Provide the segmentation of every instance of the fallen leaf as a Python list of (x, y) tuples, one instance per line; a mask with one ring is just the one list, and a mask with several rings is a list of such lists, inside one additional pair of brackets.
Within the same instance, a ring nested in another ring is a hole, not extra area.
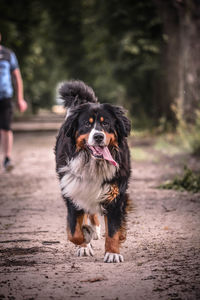
[(166, 226), (162, 229), (167, 230), (169, 230), (169, 228), (170, 227)]
[(90, 282), (91, 283), (100, 281), (107, 280), (105, 277), (94, 277), (96, 278), (92, 278), (79, 281), (82, 282)]

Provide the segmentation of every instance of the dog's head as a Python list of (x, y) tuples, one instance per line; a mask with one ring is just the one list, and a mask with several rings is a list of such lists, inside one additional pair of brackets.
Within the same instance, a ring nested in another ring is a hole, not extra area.
[(70, 114), (67, 119), (64, 127), (66, 135), (71, 138), (76, 146), (76, 150), (79, 151), (84, 150), (89, 151), (93, 158), (98, 159), (103, 159), (107, 160), (114, 165), (118, 165), (117, 164), (112, 157), (110, 152), (113, 148), (117, 149), (123, 141), (129, 134), (131, 129), (130, 122), (126, 116), (125, 117), (124, 110), (120, 107), (115, 106), (108, 104), (94, 104), (88, 103), (79, 106), (70, 111)]

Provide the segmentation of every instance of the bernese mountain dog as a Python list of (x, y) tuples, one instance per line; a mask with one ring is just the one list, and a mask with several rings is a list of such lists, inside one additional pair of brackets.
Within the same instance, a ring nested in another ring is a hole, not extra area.
[(91, 239), (100, 239), (100, 225), (97, 214), (104, 215), (105, 223), (105, 251), (104, 262), (113, 263), (123, 262), (123, 257), (120, 253), (120, 244), (126, 239), (126, 219), (129, 203), (129, 198), (127, 193), (128, 183), (130, 175), (130, 155), (127, 140), (131, 127), (130, 122), (125, 115), (125, 111), (120, 107), (105, 103), (101, 104), (98, 102), (93, 90), (82, 81), (70, 81), (62, 83), (59, 89), (59, 96), (64, 102), (67, 112), (66, 118), (58, 134), (55, 148), (56, 162), (56, 169), (60, 182), (61, 193), (66, 203), (68, 211), (67, 222), (67, 229), (68, 239), (76, 245), (79, 245), (77, 252), (77, 256), (94, 256), (93, 248), (91, 244)]

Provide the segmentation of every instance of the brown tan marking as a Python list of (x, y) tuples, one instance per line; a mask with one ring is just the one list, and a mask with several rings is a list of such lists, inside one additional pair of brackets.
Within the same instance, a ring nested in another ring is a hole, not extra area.
[(112, 202), (118, 195), (119, 193), (119, 189), (117, 185), (116, 184), (112, 184), (110, 187), (110, 191), (108, 192), (106, 201), (108, 202)]
[(75, 231), (73, 235), (72, 234), (69, 228), (70, 227), (67, 227), (67, 231), (68, 239), (73, 243), (77, 245), (82, 245), (84, 242), (85, 241), (84, 236), (82, 231), (82, 227), (84, 218), (84, 214), (78, 217), (77, 218), (77, 223), (75, 229)]
[(88, 245), (89, 244), (83, 243), (79, 245), (82, 247), (87, 247)]
[(86, 214), (85, 213), (83, 223), (84, 225), (88, 225), (88, 215)]
[(115, 253), (120, 253), (120, 245), (126, 238), (124, 234), (124, 229), (122, 228), (113, 235), (113, 237), (110, 237), (108, 234), (108, 229), (107, 216), (104, 217), (105, 221), (105, 229), (106, 233), (105, 246), (105, 254), (106, 252)]
[(99, 226), (100, 224), (98, 218), (99, 217), (95, 214), (91, 214), (93, 215), (89, 215), (89, 217), (91, 224), (95, 226)]
[(91, 125), (94, 121), (95, 120), (91, 117), (90, 119), (89, 117), (89, 123), (91, 123)]
[(76, 140), (76, 147), (77, 151), (82, 150), (80, 149), (84, 148), (85, 143), (83, 142), (88, 141), (89, 133), (86, 134), (80, 135)]
[(100, 117), (100, 121), (103, 122), (104, 120), (104, 118), (102, 117)]
[(104, 131), (104, 132), (106, 136), (106, 145), (110, 145), (115, 147), (118, 148), (118, 145), (115, 134), (113, 133), (109, 133)]

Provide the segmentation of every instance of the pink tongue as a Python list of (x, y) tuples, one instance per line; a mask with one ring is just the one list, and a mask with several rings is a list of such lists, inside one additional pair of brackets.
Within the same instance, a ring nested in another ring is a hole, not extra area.
[(104, 159), (109, 161), (112, 164), (117, 167), (118, 165), (118, 164), (113, 158), (108, 148), (109, 147), (101, 147), (95, 146), (97, 147), (90, 146), (90, 148), (93, 152), (95, 156), (95, 154), (100, 155), (102, 155)]

